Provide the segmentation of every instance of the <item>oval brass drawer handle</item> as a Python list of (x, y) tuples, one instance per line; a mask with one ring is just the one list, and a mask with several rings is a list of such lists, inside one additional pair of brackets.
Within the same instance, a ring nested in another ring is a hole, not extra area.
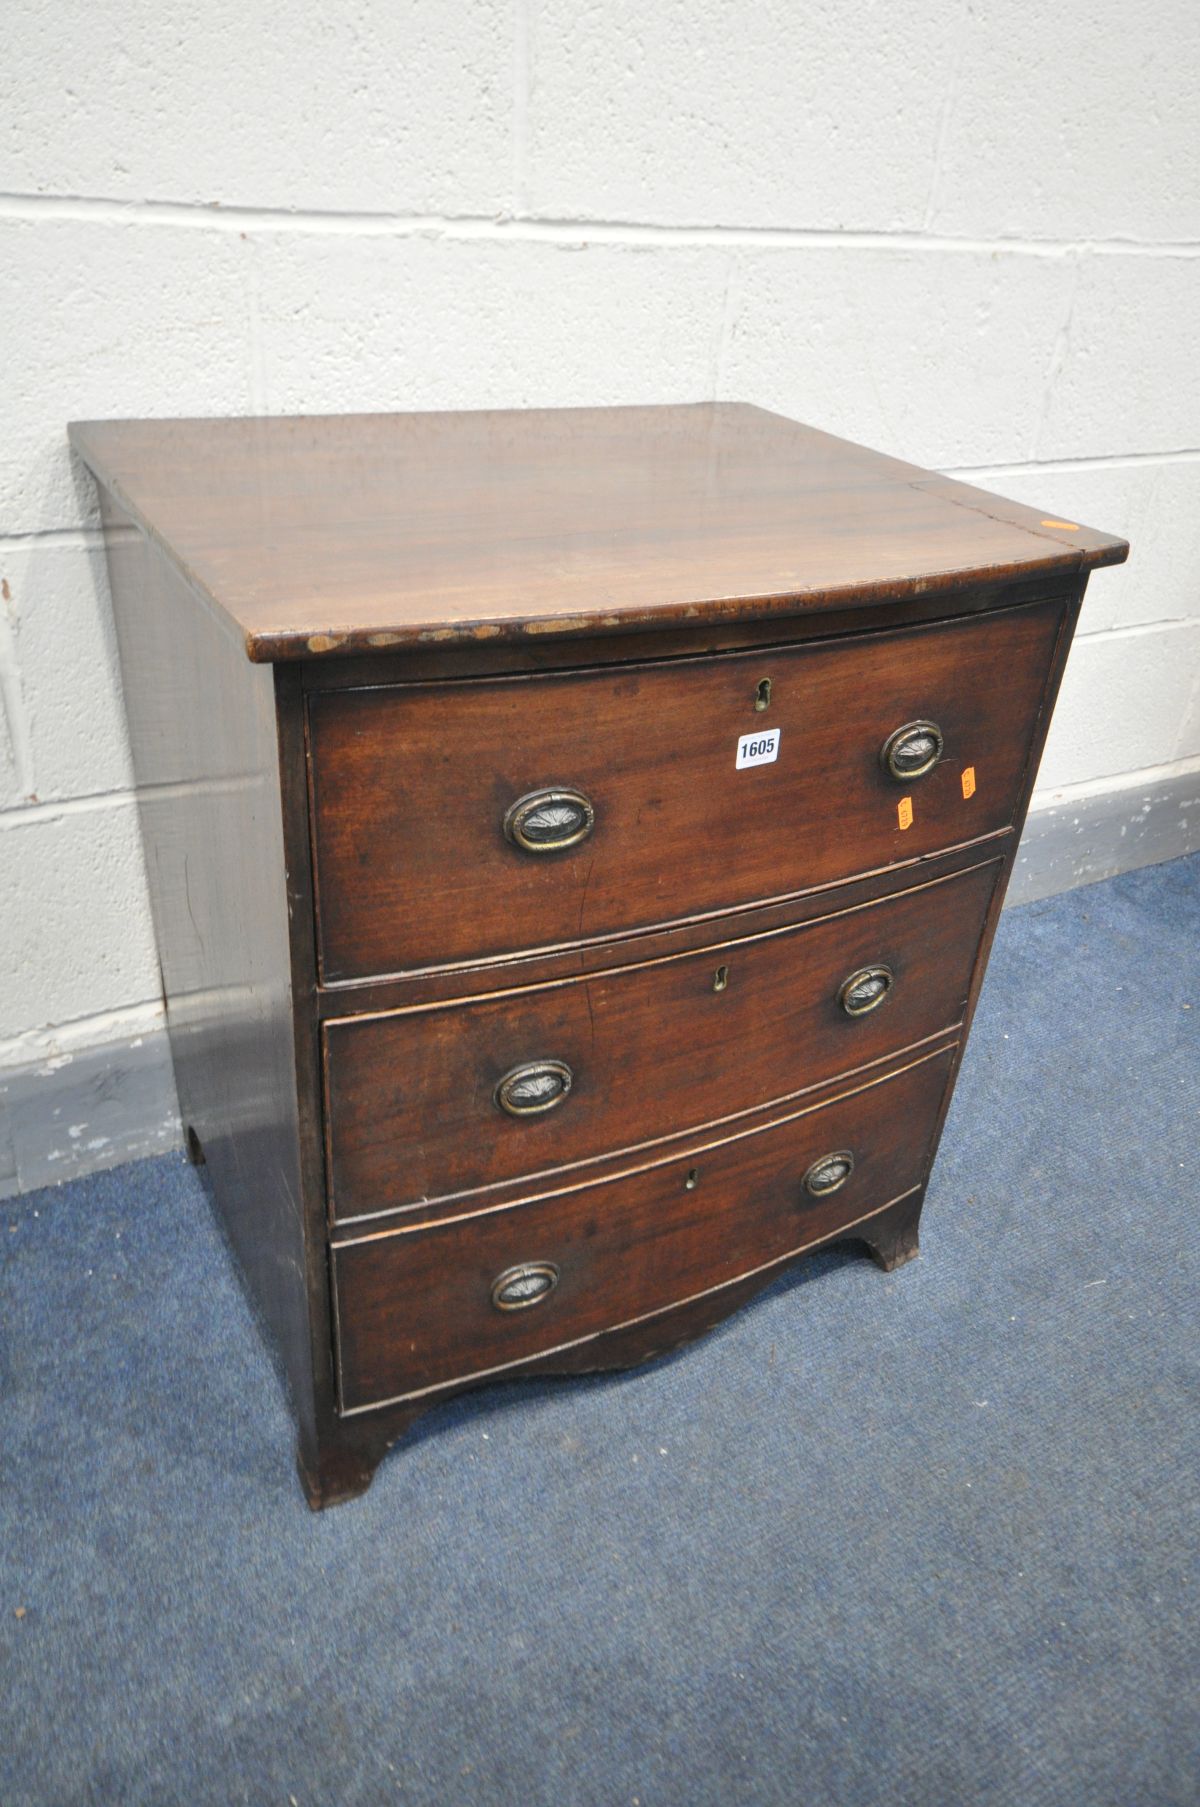
[(511, 805), (504, 818), (504, 831), (507, 838), (522, 850), (532, 853), (548, 853), (565, 850), (578, 844), (590, 834), (595, 822), (595, 811), (589, 799), (581, 792), (571, 787), (554, 787), (526, 794)]
[(520, 1264), (505, 1270), (495, 1278), (491, 1288), (491, 1301), (496, 1310), (513, 1311), (527, 1309), (543, 1302), (556, 1287), (559, 1280), (559, 1269), (554, 1263), (547, 1261), (534, 1261)]
[(511, 1116), (520, 1117), (539, 1115), (554, 1108), (565, 1100), (573, 1085), (573, 1072), (566, 1063), (555, 1059), (539, 1059), (514, 1067), (500, 1079), (495, 1089), (494, 1098), (497, 1105)]
[(944, 751), (944, 736), (937, 724), (926, 720), (918, 720), (907, 724), (894, 731), (885, 742), (880, 753), (881, 765), (896, 782), (905, 783), (924, 776), (934, 768)]
[(887, 965), (879, 964), (858, 969), (844, 981), (838, 992), (838, 1002), (843, 1011), (850, 1017), (861, 1017), (876, 1009), (890, 997), (895, 983), (895, 974)]
[(823, 1198), (839, 1190), (851, 1176), (855, 1165), (853, 1153), (846, 1150), (831, 1153), (821, 1157), (810, 1166), (803, 1178), (803, 1187), (813, 1198)]

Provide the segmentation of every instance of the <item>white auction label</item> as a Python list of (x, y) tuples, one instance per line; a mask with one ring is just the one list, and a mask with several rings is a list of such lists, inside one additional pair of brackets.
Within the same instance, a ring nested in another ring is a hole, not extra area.
[(773, 762), (778, 758), (781, 730), (776, 729), (743, 735), (738, 739), (735, 770)]

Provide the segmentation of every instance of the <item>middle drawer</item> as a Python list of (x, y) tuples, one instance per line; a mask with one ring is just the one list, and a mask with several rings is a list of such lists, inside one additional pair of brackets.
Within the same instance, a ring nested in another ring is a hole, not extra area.
[(341, 1223), (499, 1187), (540, 1182), (564, 1169), (753, 1112), (881, 1059), (957, 1024), (963, 1014), (984, 916), (1001, 867), (995, 860), (833, 916), (638, 965), (479, 999), (325, 1022), (323, 1040), (331, 1217)]

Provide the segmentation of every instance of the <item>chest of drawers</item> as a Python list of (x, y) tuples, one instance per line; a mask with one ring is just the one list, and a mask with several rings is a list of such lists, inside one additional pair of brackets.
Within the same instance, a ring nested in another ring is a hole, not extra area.
[(630, 1365), (699, 1334), (809, 1249), (853, 1237), (887, 1268), (914, 1255), (922, 1200), (1089, 569), (1124, 558), (1126, 545), (740, 404), (584, 411), (78, 424), (71, 441), (98, 481), (163, 988), (185, 1132), (289, 1383), (299, 1424), (299, 1473), (314, 1506), (352, 1496), (416, 1415), (455, 1392), (503, 1377)]

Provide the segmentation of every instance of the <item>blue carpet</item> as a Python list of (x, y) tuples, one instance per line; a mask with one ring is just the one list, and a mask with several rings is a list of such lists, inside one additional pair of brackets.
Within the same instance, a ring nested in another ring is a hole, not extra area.
[(8, 1204), (1, 1213), (3, 1345), (0, 1800), (15, 1803), (495, 1803), (562, 1807), (1005, 1803), (1193, 1803), (1200, 1774), (1196, 1647), (1197, 1351), (1200, 857), (1146, 870), (1006, 915), (927, 1204), (921, 1260), (887, 1278), (855, 1252), (820, 1255), (694, 1349), (627, 1377), (502, 1387), (441, 1408), (386, 1462), (365, 1499), (313, 1518), (297, 1490), (285, 1405), (192, 1172), (174, 1156), (141, 1163)]

